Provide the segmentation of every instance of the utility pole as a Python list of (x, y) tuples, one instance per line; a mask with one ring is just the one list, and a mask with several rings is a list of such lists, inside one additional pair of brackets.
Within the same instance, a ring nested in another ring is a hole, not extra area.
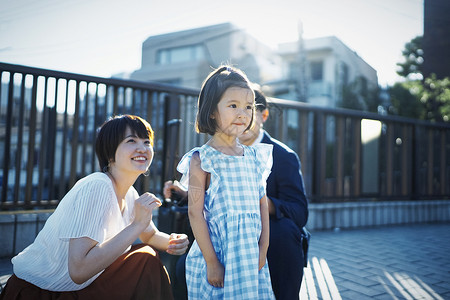
[(299, 19), (298, 28), (298, 39), (297, 60), (298, 70), (295, 87), (296, 91), (296, 97), (298, 101), (303, 102), (307, 102), (307, 86), (306, 69), (307, 65), (305, 49), (304, 50), (303, 31), (303, 24)]

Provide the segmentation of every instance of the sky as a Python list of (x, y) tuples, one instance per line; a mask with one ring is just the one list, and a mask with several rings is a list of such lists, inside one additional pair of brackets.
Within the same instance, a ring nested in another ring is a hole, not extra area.
[(0, 0), (0, 62), (16, 64), (103, 77), (109, 77), (120, 72), (131, 72), (141, 68), (142, 43), (150, 36), (222, 23), (231, 22), (275, 50), (281, 43), (297, 41), (300, 21), (303, 27), (303, 38), (307, 39), (334, 35), (338, 38), (377, 71), (379, 85), (383, 87), (402, 80), (396, 73), (396, 63), (403, 61), (402, 52), (406, 43), (415, 37), (423, 34), (423, 0), (231, 0), (224, 1), (204, 0), (130, 0), (124, 1), (106, 0)]

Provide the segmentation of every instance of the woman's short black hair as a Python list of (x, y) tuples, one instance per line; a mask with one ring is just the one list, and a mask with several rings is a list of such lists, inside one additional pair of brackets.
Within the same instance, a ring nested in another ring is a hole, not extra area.
[[(217, 130), (217, 125), (216, 120), (210, 117), (217, 111), (217, 105), (225, 92), (228, 88), (233, 87), (245, 88), (253, 91), (251, 84), (244, 72), (236, 68), (224, 65), (209, 74), (203, 83), (198, 100), (198, 111), (196, 121), (196, 131), (199, 133), (207, 133), (211, 135), (215, 134)], [(248, 129), (250, 128), (253, 122), (253, 115)]]
[(153, 146), (154, 134), (150, 124), (145, 120), (140, 117), (133, 115), (120, 115), (111, 117), (99, 128), (96, 140), (96, 153), (100, 168), (104, 172), (106, 171), (110, 162), (115, 160), (115, 155), (118, 145), (124, 140), (126, 129), (129, 127), (136, 136), (143, 139), (149, 139), (152, 146)]

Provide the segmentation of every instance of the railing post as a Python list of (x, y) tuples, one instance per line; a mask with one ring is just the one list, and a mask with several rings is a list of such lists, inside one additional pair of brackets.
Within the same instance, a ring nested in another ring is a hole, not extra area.
[(446, 174), (446, 168), (447, 164), (446, 157), (446, 133), (444, 130), (440, 130), (441, 141), (440, 146), (440, 192), (442, 195), (446, 194), (446, 189), (448, 189), (448, 182)]
[(421, 170), (420, 163), (419, 151), (420, 143), (419, 130), (417, 125), (412, 125), (412, 135), (411, 160), (412, 164), (411, 169), (411, 192), (410, 199), (414, 200), (418, 199), (420, 190), (420, 168)]
[(48, 144), (47, 145), (48, 127), (47, 128), (48, 120), (47, 97), (48, 78), (46, 75), (44, 83), (43, 104), (43, 110), (41, 115), (40, 130), (40, 145), (38, 155), (39, 166), (38, 167), (38, 186), (36, 199), (39, 204), (42, 200), (43, 188), (45, 183), (45, 179), (44, 172), (46, 164), (46, 156)]
[(27, 170), (26, 189), (25, 202), (25, 206), (27, 207), (31, 206), (32, 196), (33, 179), (35, 148), (36, 121), (37, 107), (36, 109), (37, 89), (37, 75), (33, 75), (32, 95), (30, 111), (29, 131), (28, 146)]
[(353, 191), (353, 196), (358, 197), (361, 195), (361, 173), (362, 175), (361, 168), (362, 157), (361, 152), (361, 118), (355, 118), (354, 125), (354, 171), (353, 186), (354, 184)]
[(174, 180), (176, 172), (176, 165), (178, 161), (179, 145), (178, 141), (179, 139), (181, 118), (180, 120), (180, 102), (178, 96), (172, 93), (165, 97), (164, 132), (164, 146), (163, 169), (163, 173), (161, 177), (161, 188), (166, 180)]
[(77, 80), (75, 87), (75, 110), (73, 118), (72, 128), (72, 132), (71, 155), (71, 167), (70, 172), (69, 189), (74, 185), (77, 179), (77, 172), (78, 142), (79, 120), (79, 105), (80, 97), (79, 93), (80, 81)]
[[(55, 78), (55, 102), (53, 107), (49, 108), (48, 127), (48, 150), (47, 154), (48, 170), (49, 168), (48, 175), (48, 199), (49, 201), (53, 200), (57, 200), (55, 196), (55, 188), (54, 181), (55, 173), (54, 175), (56, 152), (56, 145), (57, 123), (57, 112), (58, 88), (57, 81)], [(64, 180), (62, 176), (59, 180)]]
[(312, 194), (315, 199), (320, 198), (324, 194), (322, 190), (324, 188), (324, 184), (326, 161), (326, 146), (324, 125), (325, 121), (325, 117), (323, 113), (317, 112), (314, 119), (314, 142), (313, 153), (315, 153), (314, 157), (313, 176), (314, 179), (312, 188), (313, 188)]
[(336, 194), (339, 198), (343, 196), (343, 191), (344, 183), (343, 185), (344, 170), (343, 166), (344, 164), (344, 158), (343, 151), (345, 140), (344, 123), (345, 119), (340, 116), (336, 116), (336, 143), (335, 141), (336, 148), (335, 156), (336, 168), (335, 172), (336, 180)]
[(61, 163), (58, 192), (59, 199), (66, 191), (66, 183), (68, 179), (66, 176), (66, 156), (67, 142), (66, 144), (68, 129), (68, 112), (67, 114), (68, 106), (69, 84), (69, 80), (65, 80), (65, 95), (63, 123), (62, 137), (61, 148)]
[[(11, 137), (12, 119), (13, 94), (13, 89), (14, 85), (13, 81), (14, 73), (10, 71), (9, 76), (10, 76), (8, 92), (8, 100), (6, 116), (6, 128), (4, 146), (3, 175), (2, 182), (2, 193), (1, 197), (2, 201), (6, 202), (7, 198), (8, 190), (8, 184), (10, 156)], [(1, 75), (0, 77), (0, 85), (1, 83)]]
[(114, 115), (118, 113), (118, 86), (113, 86), (113, 110), (112, 115)]
[(408, 169), (409, 169), (408, 149), (409, 149), (408, 145), (410, 145), (410, 132), (407, 125), (403, 125), (402, 128), (402, 133), (401, 156), (401, 195), (402, 197), (407, 196), (407, 195), (409, 191), (408, 183), (409, 183), (408, 177), (410, 173)]
[(300, 137), (299, 138), (298, 145), (299, 153), (298, 153), (301, 163), (301, 167), (306, 187), (306, 191), (308, 195), (311, 191), (310, 184), (307, 183), (312, 181), (305, 178), (311, 176), (310, 166), (312, 165), (308, 162), (309, 158), (308, 153), (308, 112), (300, 111), (298, 118), (298, 122), (300, 127), (299, 130)]
[(433, 195), (434, 193), (433, 183), (434, 181), (434, 155), (433, 151), (434, 149), (434, 145), (433, 141), (434, 139), (433, 134), (433, 130), (427, 128), (427, 145), (428, 143), (427, 152), (427, 194), (429, 195)]
[(15, 187), (14, 192), (15, 198), (14, 202), (19, 201), (20, 197), (19, 196), (20, 192), (23, 192), (21, 188), (21, 184), (22, 158), (22, 147), (23, 143), (24, 115), (25, 107), (24, 103), (25, 99), (25, 74), (22, 74), (21, 86), (20, 95), (19, 114), (17, 138), (16, 160), (15, 181)]
[(386, 193), (389, 198), (393, 195), (394, 169), (394, 126), (396, 126), (392, 123), (386, 123), (387, 127), (386, 146)]
[(86, 174), (86, 164), (87, 154), (88, 136), (87, 137), (88, 131), (88, 119), (90, 118), (89, 103), (90, 105), (89, 88), (89, 82), (86, 82), (86, 90), (84, 100), (84, 111), (82, 116), (83, 126), (82, 138), (82, 142), (81, 169), (81, 176), (85, 176), (83, 175)]

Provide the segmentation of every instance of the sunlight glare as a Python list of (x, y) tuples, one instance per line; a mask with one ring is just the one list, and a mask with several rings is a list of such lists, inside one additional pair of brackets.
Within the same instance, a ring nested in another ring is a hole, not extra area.
[(325, 279), (323, 274), (321, 268), (319, 261), (316, 256), (311, 259), (314, 267), (316, 278), (318, 282), (319, 287), (322, 297), (322, 299), (327, 300), (331, 300), (331, 299)]
[(324, 276), (326, 280), (328, 287), (329, 290), (333, 299), (342, 300), (340, 294), (333, 278), (333, 276), (331, 272), (325, 259), (321, 258), (320, 261), (321, 268)]
[(430, 286), (425, 283), (419, 278), (416, 276), (414, 276), (414, 280), (420, 285), (434, 297), (438, 300), (444, 300), (444, 298), (437, 294)]
[(382, 125), (380, 121), (377, 120), (363, 119), (361, 121), (361, 141), (364, 145), (375, 139), (379, 138), (381, 134), (381, 129)]
[(66, 79), (58, 79), (58, 84), (57, 82), (58, 87), (57, 104), (57, 112), (60, 114), (64, 114), (66, 107), (66, 97), (67, 83)]
[[(432, 299), (443, 300), (443, 298), (436, 293), (431, 287), (426, 284), (416, 276), (412, 279), (408, 274), (401, 272), (401, 273), (395, 271), (392, 275), (385, 271), (384, 270), (384, 274), (397, 290), (401, 293), (404, 298), (408, 300), (419, 299)], [(384, 286), (392, 297), (392, 293), (385, 283), (380, 279)]]
[(384, 273), (385, 275), (394, 286), (406, 299), (407, 300), (413, 300), (413, 299), (404, 289), (388, 272), (384, 271)]
[[(306, 297), (302, 298), (301, 296), (301, 299), (307, 299), (314, 300), (318, 299), (317, 292), (316, 290), (312, 272), (312, 267), (310, 262), (308, 268), (304, 268), (304, 280), (306, 283), (306, 287), (307, 293), (309, 296), (309, 298)], [(302, 293), (302, 288), (301, 291)]]
[(56, 84), (56, 79), (52, 77), (49, 77), (47, 80), (47, 88), (45, 98), (46, 96), (46, 107), (48, 107), (52, 108), (55, 106), (55, 102)]
[(394, 276), (401, 285), (405, 288), (407, 292), (409, 292), (414, 299), (432, 299), (432, 298), (426, 291), (422, 289), (420, 285), (405, 273), (394, 273)]
[(381, 284), (386, 290), (390, 296), (391, 296), (393, 300), (398, 300), (398, 299), (395, 295), (391, 289), (383, 279), (379, 276), (377, 278), (378, 280)]

